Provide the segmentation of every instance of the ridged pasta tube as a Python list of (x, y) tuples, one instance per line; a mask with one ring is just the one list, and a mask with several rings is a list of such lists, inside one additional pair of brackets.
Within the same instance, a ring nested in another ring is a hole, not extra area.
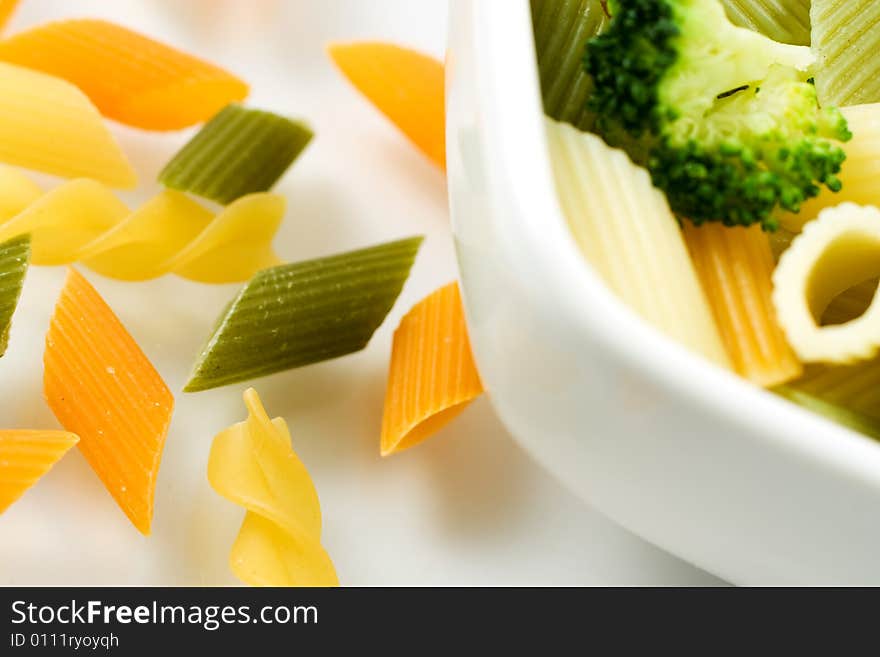
[(587, 100), (593, 89), (593, 81), (582, 64), (587, 41), (605, 28), (610, 20), (600, 0), (530, 0), (536, 51), (545, 113), (551, 118), (572, 124), (583, 130), (590, 130), (595, 122), (595, 115), (587, 109)]
[(137, 176), (94, 105), (78, 88), (66, 81), (38, 72), (0, 62), (0, 162), (68, 178), (89, 177), (116, 188), (134, 188), (137, 183)]
[(57, 461), (80, 440), (75, 434), (60, 431), (12, 430), (0, 430), (0, 515), (55, 465)]
[(13, 169), (0, 167), (0, 242), (25, 234), (31, 235), (31, 263), (37, 265), (55, 265), (81, 261), (99, 274), (124, 280), (145, 280), (171, 272), (199, 282), (220, 283), (247, 280), (257, 271), (281, 262), (270, 245), (284, 215), (285, 203), (283, 196), (267, 193), (244, 196), (225, 208), (217, 215), (182, 193), (169, 190), (163, 191), (135, 211), (131, 211), (112, 191), (100, 183), (85, 178), (67, 182), (45, 194), (25, 177)]
[(801, 364), (788, 344), (776, 318), (776, 312), (771, 299), (772, 289), (771, 278), (775, 265), (767, 236), (759, 227), (728, 227), (718, 223), (708, 223), (698, 227), (689, 222), (684, 222), (685, 239), (734, 368), (740, 375), (761, 386), (775, 386), (796, 378), (802, 373)]
[(810, 0), (721, 0), (730, 19), (735, 24), (759, 32), (777, 41), (797, 45), (810, 45)]
[(611, 148), (595, 135), (580, 132), (572, 126), (547, 119), (546, 126), (559, 201), (574, 237), (585, 257), (616, 295), (647, 321), (669, 336), (720, 365), (729, 367), (730, 363), (708, 303), (685, 245), (680, 228), (662, 193), (653, 186), (647, 171), (635, 165), (623, 151)]
[(780, 323), (796, 353), (804, 362), (850, 363), (874, 357), (880, 348), (880, 301), (875, 297), (862, 316), (840, 325), (821, 326), (818, 320), (834, 298), (852, 287), (880, 276), (880, 209), (847, 203), (837, 207), (824, 210), (816, 221), (810, 222), (781, 257), (773, 278), (775, 287), (773, 297)]
[(877, 55), (880, 50), (880, 3), (875, 0), (812, 0), (811, 10), (812, 36), (812, 47), (817, 56), (815, 79), (818, 97), (822, 105), (841, 106), (880, 102), (880, 59)]

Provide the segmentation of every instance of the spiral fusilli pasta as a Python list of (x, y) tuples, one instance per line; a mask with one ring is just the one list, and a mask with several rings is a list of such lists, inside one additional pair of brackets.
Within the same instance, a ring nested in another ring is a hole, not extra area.
[(87, 179), (69, 181), (45, 194), (27, 178), (14, 169), (2, 167), (0, 171), (0, 242), (25, 233), (31, 235), (32, 265), (52, 265), (81, 262), (98, 273), (121, 280), (144, 280), (171, 273), (199, 282), (220, 283), (247, 280), (257, 271), (281, 262), (270, 245), (284, 215), (285, 203), (283, 196), (267, 193), (252, 194), (242, 197), (216, 214), (182, 193), (171, 190), (161, 192), (133, 212), (103, 184)]
[(246, 421), (236, 424), (217, 435), (212, 445), (208, 465), (208, 480), (217, 493), (235, 504), (245, 507), (247, 512), (230, 555), (230, 566), (235, 575), (245, 583), (258, 586), (336, 586), (338, 581), (333, 563), (321, 544), (321, 512), (317, 492), (305, 467), (293, 451), (289, 432), (283, 418), (269, 419), (256, 391), (251, 388), (243, 394), (249, 415)]

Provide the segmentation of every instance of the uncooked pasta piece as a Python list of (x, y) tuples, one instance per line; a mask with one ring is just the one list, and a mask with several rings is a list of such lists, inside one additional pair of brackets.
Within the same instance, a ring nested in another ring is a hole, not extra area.
[(116, 188), (134, 188), (137, 183), (136, 174), (92, 103), (78, 88), (63, 80), (17, 66), (0, 63), (0, 161), (67, 178), (88, 177)]
[(810, 45), (811, 38), (810, 29), (810, 0), (721, 0), (728, 16), (734, 24), (759, 32), (777, 41), (797, 45)]
[(47, 335), (44, 357), (44, 393), (49, 406), (64, 428), (80, 436), (79, 449), (124, 512), (139, 531), (149, 535), (153, 513), (155, 487), (163, 449), (173, 410), (174, 399), (161, 377), (116, 316), (86, 279), (71, 268), (55, 309)]
[(880, 48), (880, 4), (875, 0), (812, 0), (811, 10), (812, 36), (812, 47), (817, 56), (817, 61), (814, 69), (817, 92), (820, 103), (824, 106), (841, 106), (880, 102), (880, 59), (876, 56)]
[(103, 275), (124, 280), (144, 280), (170, 273), (201, 282), (220, 283), (244, 281), (260, 270), (281, 262), (271, 246), (284, 215), (284, 197), (267, 193), (251, 194), (240, 198), (216, 214), (180, 192), (165, 190), (133, 212), (104, 185), (88, 179), (70, 181), (44, 195), (29, 179), (9, 167), (0, 169), (0, 240), (27, 234), (32, 238), (33, 264), (51, 265), (81, 261)]
[(30, 249), (30, 238), (25, 235), (0, 244), (0, 356), (5, 354), (8, 344), (13, 315), (18, 304), (28, 266)]
[(0, 0), (0, 32), (4, 28), (6, 24), (10, 19), (16, 8), (19, 3), (19, 0)]
[(880, 210), (871, 206), (865, 207), (847, 203), (837, 207), (824, 210), (816, 221), (810, 222), (782, 256), (773, 277), (775, 287), (773, 297), (779, 321), (796, 353), (805, 362), (849, 363), (872, 358), (880, 348), (880, 304), (875, 297), (863, 315), (844, 324), (822, 326), (819, 320), (833, 299), (854, 286), (880, 276)]
[(482, 394), (483, 389), (471, 351), (458, 284), (453, 283), (439, 289), (414, 306), (401, 321), (394, 335), (385, 402), (381, 439), (381, 454), (386, 456), (414, 446), (433, 435), (462, 412), (470, 402)]
[(610, 148), (598, 137), (548, 119), (546, 125), (557, 190), (561, 207), (574, 237), (584, 256), (615, 294), (646, 320), (673, 339), (720, 365), (729, 367), (730, 363), (709, 305), (689, 255), (679, 227), (662, 193), (653, 186), (647, 171), (634, 165), (623, 151)]
[(168, 187), (189, 192), (225, 204), (247, 194), (269, 191), (311, 141), (313, 133), (305, 123), (260, 110), (245, 108), (236, 104), (230, 104), (209, 121), (160, 172), (159, 181)]
[(838, 176), (842, 184), (842, 189), (836, 193), (823, 187), (818, 197), (809, 200), (804, 203), (799, 213), (795, 214), (785, 213), (780, 216), (781, 224), (791, 231), (799, 231), (805, 223), (816, 218), (822, 209), (846, 202), (851, 202), (863, 205), (880, 205), (880, 187), (877, 183), (880, 178), (880, 103), (841, 108), (854, 137), (845, 145), (846, 159)]
[(250, 388), (243, 394), (249, 417), (217, 435), (211, 447), (208, 464), (208, 480), (218, 494), (247, 510), (241, 529), (231, 551), (229, 562), (233, 573), (246, 584), (257, 586), (338, 586), (338, 580), (333, 563), (321, 543), (322, 518), (317, 492), (307, 470), (293, 450), (287, 425), (282, 418), (269, 419), (255, 390)]
[(438, 60), (409, 49), (385, 43), (362, 42), (330, 45), (328, 51), (335, 64), (356, 88), (362, 93), (424, 153), (439, 166), (445, 169), (445, 93), (444, 66)]
[(74, 84), (85, 93), (105, 116), (125, 124), (145, 129), (168, 130), (184, 128), (207, 120), (230, 102), (243, 100), (248, 94), (248, 85), (223, 69), (121, 26), (101, 20), (73, 19), (45, 24), (17, 34), (0, 43), (0, 60), (41, 71)]
[(159, 194), (130, 214), (126, 208), (125, 218), (84, 245), (75, 256), (93, 270), (109, 277), (131, 280), (140, 280), (158, 277), (172, 269), (165, 266), (166, 262), (184, 249), (200, 235), (213, 221), (214, 215), (210, 210), (181, 193), (168, 190)]
[(185, 391), (195, 392), (251, 379), (349, 354), (363, 349), (391, 309), (408, 276), (422, 238), (416, 237), (328, 257), (274, 267), (259, 272), (246, 284), (220, 317), (199, 356)]
[(0, 165), (0, 225), (17, 215), (43, 195), (43, 190), (25, 174), (12, 167)]
[(586, 109), (587, 101), (593, 87), (592, 81), (584, 68), (583, 60), (587, 41), (605, 28), (610, 20), (600, 0), (531, 0), (531, 7), (536, 50), (545, 112), (551, 118), (572, 124), (583, 130), (591, 130), (596, 117)]
[(17, 215), (0, 225), (0, 241), (26, 234), (31, 236), (32, 263), (38, 265), (56, 265), (76, 261), (81, 249), (96, 236), (110, 230), (130, 214), (129, 208), (109, 189), (100, 183), (87, 179), (79, 179), (61, 185), (38, 199)]
[(771, 299), (772, 289), (771, 278), (775, 265), (767, 236), (758, 225), (750, 228), (729, 227), (716, 223), (708, 223), (698, 227), (689, 222), (684, 222), (684, 235), (723, 340), (735, 370), (742, 376), (761, 386), (774, 386), (798, 377), (802, 371), (802, 366), (787, 342), (776, 318), (776, 312)]
[(239, 282), (247, 279), (259, 271), (281, 263), (272, 246), (272, 241), (283, 219), (286, 204), (283, 196), (267, 193), (256, 193), (239, 198), (221, 211), (201, 233), (177, 254), (170, 258), (163, 266), (178, 275), (191, 280), (207, 283)]
[(2, 513), (48, 472), (63, 455), (78, 442), (79, 438), (74, 434), (62, 431), (12, 430), (0, 430), (0, 513)]

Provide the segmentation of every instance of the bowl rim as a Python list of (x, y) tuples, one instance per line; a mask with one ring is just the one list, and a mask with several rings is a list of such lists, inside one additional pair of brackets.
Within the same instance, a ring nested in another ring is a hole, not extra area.
[[(804, 458), (880, 489), (880, 445), (868, 437), (758, 387), (694, 353), (650, 325), (614, 295), (582, 255), (570, 233), (556, 194), (544, 124), (529, 0), (452, 0), (455, 10), (470, 12), (473, 46), (476, 52), (475, 86), (486, 158), (492, 160), (490, 194), (507, 194), (516, 212), (504, 214), (503, 244), (498, 247), (512, 259), (530, 263), (530, 269), (541, 271), (544, 293), (549, 289), (561, 315), (600, 342), (603, 347), (654, 383), (707, 408), (750, 435), (758, 436), (795, 457)], [(447, 135), (453, 135), (455, 126), (447, 125)], [(455, 75), (453, 66), (447, 68), (448, 75)], [(467, 306), (466, 283), (462, 292)], [(473, 347), (479, 361), (479, 348)]]

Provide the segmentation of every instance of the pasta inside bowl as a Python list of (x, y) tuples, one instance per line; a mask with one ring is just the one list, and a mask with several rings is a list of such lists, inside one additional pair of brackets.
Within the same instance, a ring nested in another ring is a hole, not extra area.
[(811, 222), (783, 255), (774, 276), (774, 300), (781, 324), (792, 346), (804, 362), (848, 363), (873, 357), (880, 348), (880, 302), (875, 294), (867, 308), (862, 314), (838, 325), (822, 325), (821, 319), (833, 300), (847, 290), (876, 278), (880, 273), (880, 209), (847, 203), (822, 212), (816, 221)]

